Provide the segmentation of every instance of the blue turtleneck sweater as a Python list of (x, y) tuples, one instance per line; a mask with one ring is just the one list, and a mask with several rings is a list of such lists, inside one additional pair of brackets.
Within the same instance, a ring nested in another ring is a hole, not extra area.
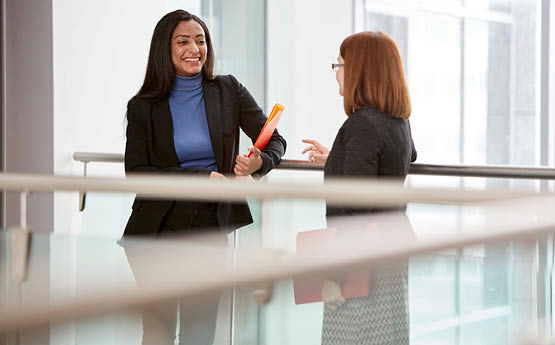
[(202, 86), (202, 72), (192, 77), (186, 77), (176, 76), (174, 83), (170, 92), (169, 103), (173, 124), (173, 129), (174, 143), (179, 162), (181, 167), (189, 167), (206, 168), (213, 171), (217, 171), (206, 115), (205, 105)]

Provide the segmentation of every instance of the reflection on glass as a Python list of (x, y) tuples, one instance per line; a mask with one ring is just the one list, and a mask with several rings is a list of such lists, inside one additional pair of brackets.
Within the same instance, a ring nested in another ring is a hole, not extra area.
[[(454, 8), (460, 7), (462, 5), (469, 0), (419, 0), (418, 3), (424, 6), (433, 7)], [(403, 1), (406, 3), (406, 0)]]
[(408, 54), (408, 77), (413, 110), (411, 121), (414, 141), (418, 152), (418, 162), (439, 162), (443, 164), (460, 163), (461, 155), (460, 141), (461, 101), (461, 19), (429, 15), (422, 15), (411, 19), (409, 26), (410, 36)]
[[(537, 15), (538, 0), (487, 0), (447, 1), (423, 0), (416, 3), (408, 0), (399, 0), (391, 4), (377, 0), (366, 3), (365, 28), (382, 30), (391, 35), (397, 42), (405, 60), (413, 107), (412, 125), (414, 141), (419, 152), (418, 163), (538, 165), (540, 150), (537, 129), (539, 114), (536, 104), (537, 67), (536, 40), (538, 30)], [(465, 180), (463, 184), (468, 187), (483, 188), (483, 180)], [(512, 181), (511, 185), (529, 187), (529, 181)], [(403, 12), (395, 10), (402, 6), (412, 10)], [(501, 181), (494, 186), (507, 186), (507, 181)], [(420, 178), (415, 178), (410, 182), (420, 184)], [(452, 180), (456, 185), (463, 181)]]
[[(218, 298), (211, 297), (200, 303), (195, 303), (188, 299), (170, 299), (152, 303), (141, 308), (142, 320), (142, 345), (173, 344), (175, 340), (178, 344), (212, 344), (215, 340), (219, 306), (225, 302), (227, 296), (225, 294)], [(165, 271), (171, 275), (173, 270), (178, 269), (180, 265), (176, 266), (161, 259), (162, 264), (170, 265), (171, 269), (158, 267), (152, 255), (148, 255), (148, 247), (143, 243), (138, 244), (133, 241), (121, 240), (121, 244), (125, 251), (126, 257), (134, 276), (138, 288), (145, 289), (158, 282), (160, 277), (160, 271)], [(202, 246), (226, 249), (228, 244), (226, 233), (212, 234), (204, 239), (187, 238), (183, 236), (183, 241), (187, 240), (188, 243), (197, 243)], [(170, 240), (181, 241), (180, 236), (169, 236)], [(174, 274), (188, 274), (187, 270), (183, 269)]]
[[(346, 344), (369, 345), (375, 344), (400, 345), (409, 344), (410, 335), (408, 275), (409, 271), (409, 262), (406, 258), (378, 264), (366, 269), (349, 270), (331, 277), (327, 277), (321, 292), (324, 303), (324, 313), (322, 329), (322, 345)], [(385, 215), (376, 215), (338, 219), (328, 219), (328, 232), (333, 228), (335, 234), (332, 248), (354, 246), (353, 239), (364, 243), (380, 243), (385, 246), (394, 238), (397, 243), (412, 243), (416, 239), (411, 224), (403, 212), (392, 212)], [(333, 284), (342, 289), (340, 298), (329, 297)], [(350, 240), (343, 240), (342, 235)]]
[[(533, 272), (533, 257), (539, 253), (532, 242), (502, 242), (421, 254), (410, 258), (408, 272), (408, 310), (410, 317), (410, 344), (510, 344), (522, 326), (534, 319), (536, 302)], [(371, 309), (371, 303), (364, 303), (363, 299), (347, 300), (337, 319), (330, 318), (333, 312), (325, 308), (323, 303), (295, 304), (294, 284), (286, 280), (276, 284), (272, 301), (262, 308), (262, 341), (266, 344), (296, 343), (319, 344), (333, 341), (341, 318), (343, 332), (348, 333), (360, 328), (354, 320), (365, 320), (365, 312)], [(439, 235), (450, 235), (455, 236), (469, 228), (486, 228), (496, 218), (478, 207), (468, 206), (410, 204), (407, 213), (417, 239), (424, 239)], [(276, 219), (268, 231), (268, 245), (292, 251), (295, 247), (296, 238), (287, 231), (290, 219)], [(380, 269), (389, 273), (393, 272), (389, 267), (371, 268), (370, 283)], [(335, 247), (347, 247), (339, 241)], [(314, 230), (314, 227), (306, 227), (303, 231)], [(370, 330), (370, 326), (359, 334)], [(377, 339), (369, 335), (366, 339)], [(286, 235), (281, 238), (277, 233)], [(386, 312), (395, 312), (392, 308)]]
[(376, 30), (381, 31), (389, 35), (396, 43), (405, 68), (405, 73), (407, 73), (407, 58), (408, 42), (407, 38), (408, 24), (408, 18), (372, 12), (367, 12), (366, 17), (365, 30)]
[[(419, 0), (415, 1), (407, 0), (386, 0), (388, 4), (392, 4), (395, 6), (401, 6), (406, 7), (413, 6), (417, 7), (421, 6), (422, 7), (426, 7), (454, 8), (458, 8), (463, 5), (466, 0)], [(366, 0), (367, 7), (375, 3), (379, 3), (381, 0)]]
[[(490, 53), (489, 46), (488, 23), (483, 21), (470, 21), (468, 26), (465, 31), (465, 39), (464, 62), (465, 66), (464, 81), (464, 94), (465, 98), (464, 107), (464, 120), (462, 130), (464, 134), (463, 140), (464, 146), (462, 163), (469, 164), (486, 164), (486, 133), (488, 126), (488, 93), (489, 59)], [(497, 133), (503, 133), (503, 127), (496, 127)], [(509, 113), (502, 111), (502, 116), (506, 116)], [(503, 89), (499, 89), (499, 93), (503, 96)], [(501, 87), (508, 85), (508, 83), (502, 83)], [(505, 100), (504, 104), (509, 104)], [(505, 125), (509, 122), (505, 120)], [(503, 61), (499, 61), (501, 65)]]
[(519, 4), (517, 3), (522, 2), (522, 0), (466, 0), (467, 6), (474, 9), (494, 11), (504, 13), (511, 13), (513, 6)]
[[(367, 269), (369, 273), (369, 296), (345, 302), (333, 313), (321, 303), (295, 304), (294, 284), (288, 278), (274, 285), (270, 302), (260, 308), (261, 318), (245, 318), (232, 320), (246, 323), (234, 329), (234, 339), (245, 339), (243, 343), (282, 344), (287, 343), (319, 344), (337, 335), (337, 316), (353, 329), (364, 329), (364, 344), (372, 344), (368, 339), (376, 340), (374, 324), (379, 321), (397, 320), (398, 333), (402, 335), (393, 344), (406, 342), (407, 331), (412, 344), (510, 344), (524, 325), (539, 325), (537, 306), (542, 302), (537, 291), (542, 282), (550, 281), (552, 271), (541, 271), (538, 265), (548, 265), (552, 257), (538, 249), (543, 239), (539, 237), (523, 241), (505, 241), (452, 249), (430, 251), (412, 256), (408, 261), (385, 261), (357, 269)], [(181, 288), (203, 282), (200, 278), (208, 272), (208, 277), (218, 278), (211, 273), (227, 274), (232, 261), (236, 268), (248, 267), (269, 268), (294, 258), (298, 232), (322, 228), (322, 224), (302, 222), (302, 209), (315, 212), (321, 208), (319, 220), (324, 220), (324, 205), (306, 204), (298, 200), (288, 204), (299, 212), (295, 221), (289, 217), (273, 218), (264, 232), (266, 246), (279, 250), (279, 257), (254, 262), (250, 248), (244, 247), (241, 255), (232, 260), (227, 249), (201, 243), (174, 241), (170, 243), (137, 241), (130, 268), (125, 248), (110, 240), (63, 237), (59, 235), (36, 235), (31, 242), (29, 279), (19, 288), (12, 282), (6, 266), (9, 248), (5, 232), (0, 238), (1, 257), (0, 270), (7, 278), (1, 286), (0, 321), (25, 307), (42, 312), (49, 306), (94, 298), (106, 302), (105, 297), (114, 291), (125, 297), (135, 291), (135, 279), (144, 286), (154, 284), (159, 294), (167, 293), (163, 285), (181, 280)], [(509, 224), (516, 220), (534, 223), (529, 214), (498, 212), (493, 214), (481, 206), (410, 204), (407, 210), (409, 226), (402, 226), (391, 219), (381, 223), (375, 217), (335, 224), (345, 228), (316, 256), (319, 263), (331, 257), (348, 259), (350, 253), (379, 253), (382, 248), (397, 244), (413, 244), (442, 236), (485, 232), (500, 229), (491, 225), (499, 221)], [(142, 335), (141, 318), (135, 314), (118, 311), (108, 316), (87, 318), (76, 323), (76, 339), (78, 344), (108, 343), (112, 344), (137, 344)], [(229, 316), (229, 309), (222, 309), (220, 303), (216, 328), (224, 332), (216, 335), (215, 344), (229, 343), (230, 319), (220, 318), (221, 312)], [(191, 322), (199, 321), (206, 312), (206, 308), (196, 309), (199, 299), (185, 301)], [(270, 210), (288, 211), (285, 201), (266, 206)], [(344, 269), (338, 272), (326, 272), (325, 277), (339, 279), (348, 271)], [(258, 337), (246, 337), (256, 325), (260, 325)], [(166, 320), (163, 311), (155, 315), (154, 321)], [(403, 319), (407, 304), (410, 327)], [(373, 319), (361, 328), (357, 321)], [(207, 259), (201, 263), (193, 260), (201, 255)], [(247, 295), (250, 287), (242, 287)], [(204, 300), (202, 306), (213, 305)]]

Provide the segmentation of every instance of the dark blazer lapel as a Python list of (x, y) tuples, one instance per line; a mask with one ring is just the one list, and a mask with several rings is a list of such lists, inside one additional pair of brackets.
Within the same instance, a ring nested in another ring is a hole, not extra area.
[(166, 98), (153, 104), (152, 113), (152, 124), (157, 138), (154, 139), (159, 146), (156, 150), (156, 152), (164, 152), (163, 156), (158, 156), (169, 166), (179, 166), (179, 163), (175, 147), (173, 135), (173, 124), (169, 104), (169, 99)]
[(223, 172), (223, 142), (222, 119), (222, 112), (220, 98), (220, 92), (218, 86), (212, 81), (203, 80), (202, 87), (203, 85), (203, 90), (206, 114), (212, 145), (217, 166), (219, 172)]

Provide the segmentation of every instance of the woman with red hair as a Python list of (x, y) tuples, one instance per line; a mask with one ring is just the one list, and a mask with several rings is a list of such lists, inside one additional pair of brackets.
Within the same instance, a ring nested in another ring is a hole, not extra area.
[[(302, 153), (310, 152), (309, 160), (315, 162), (325, 162), (324, 179), (343, 177), (384, 177), (404, 182), (411, 162), (416, 160), (416, 153), (412, 139), (408, 119), (411, 113), (411, 104), (402, 61), (396, 44), (389, 36), (381, 32), (368, 31), (351, 35), (342, 42), (337, 64), (332, 64), (339, 86), (339, 93), (343, 96), (344, 108), (347, 118), (335, 138), (331, 151), (315, 140), (302, 140), (310, 144)], [(324, 284), (323, 295), (335, 290), (339, 295), (334, 297), (324, 296), (325, 305), (322, 341), (323, 345), (346, 344), (409, 344), (408, 281), (408, 260), (397, 263), (375, 267), (371, 275), (368, 296), (344, 300), (341, 295), (341, 282), (329, 281)], [(327, 217), (374, 213), (385, 209), (327, 206)]]

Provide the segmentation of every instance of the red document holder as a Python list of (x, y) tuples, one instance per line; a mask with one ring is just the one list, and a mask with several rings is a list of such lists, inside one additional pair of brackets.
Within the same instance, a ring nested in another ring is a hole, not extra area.
[[(301, 232), (297, 234), (296, 243), (297, 253), (317, 250), (319, 248), (327, 248), (332, 247), (336, 239), (336, 228), (334, 228)], [(294, 278), (294, 296), (296, 305), (322, 301), (321, 291), (325, 278), (305, 278)], [(345, 299), (368, 296), (369, 288), (370, 272), (368, 268), (363, 270), (353, 270), (348, 272), (347, 277), (342, 287), (342, 295)]]
[[(272, 110), (270, 115), (267, 120), (257, 138), (253, 146), (262, 151), (266, 147), (272, 136), (274, 131), (277, 126), (285, 108), (285, 107), (279, 104), (275, 104)], [(247, 156), (248, 157), (252, 156), (252, 152), (249, 152)]]

